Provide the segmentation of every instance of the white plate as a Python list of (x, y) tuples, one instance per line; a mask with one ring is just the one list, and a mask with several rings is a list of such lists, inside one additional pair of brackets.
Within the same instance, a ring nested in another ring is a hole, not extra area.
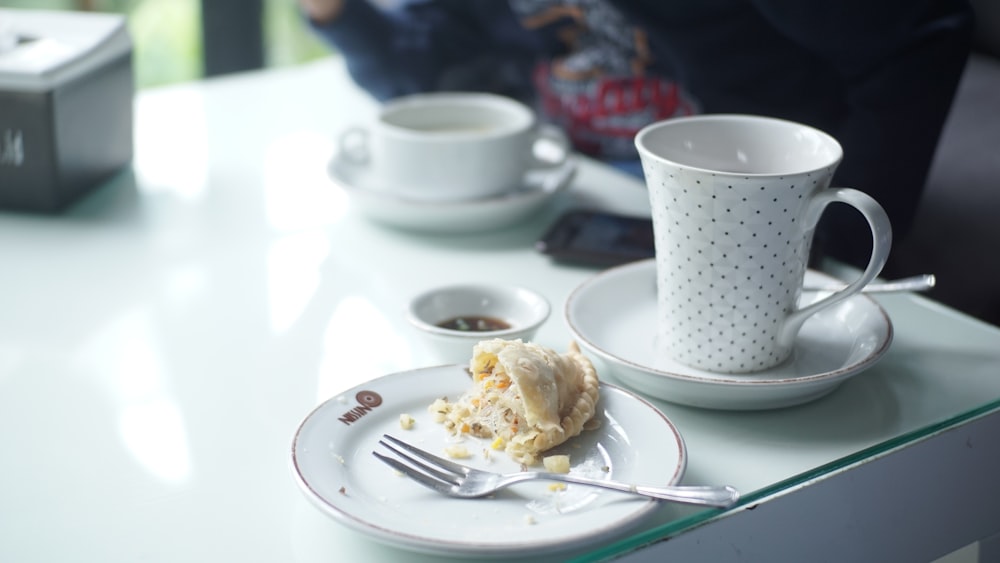
[[(444, 497), (398, 474), (371, 455), (383, 433), (389, 433), (439, 455), (451, 442), (445, 429), (431, 419), (426, 407), (442, 395), (455, 399), (472, 384), (464, 366), (450, 365), (403, 372), (378, 378), (323, 403), (303, 420), (295, 435), (292, 450), (292, 473), (303, 492), (319, 509), (345, 525), (385, 543), (428, 553), (471, 556), (509, 556), (555, 552), (608, 541), (638, 522), (658, 505), (656, 501), (633, 495), (573, 485), (560, 492), (550, 490), (550, 483), (540, 481), (518, 484), (490, 498), (470, 500)], [(597, 417), (601, 424), (551, 451), (570, 454), (573, 472), (641, 484), (664, 485), (679, 483), (686, 466), (686, 450), (678, 430), (659, 410), (629, 391), (602, 383)], [(491, 451), (489, 460), (482, 453), (489, 442), (470, 438), (463, 443), (474, 455), (462, 462), (493, 471), (515, 471), (520, 467), (502, 452)], [(411, 414), (417, 421), (411, 430), (400, 429), (399, 414)]]
[[(570, 328), (582, 346), (606, 363), (612, 374), (629, 387), (659, 399), (699, 407), (741, 410), (778, 408), (808, 402), (831, 392), (845, 380), (872, 366), (889, 348), (893, 333), (891, 321), (883, 308), (866, 295), (857, 295), (837, 305), (819, 312), (808, 319), (796, 339), (792, 358), (777, 367), (750, 374), (720, 374), (686, 366), (657, 355), (654, 342), (656, 317), (655, 259), (639, 261), (604, 271), (580, 285), (567, 300), (565, 315)], [(834, 278), (809, 270), (805, 277), (807, 283), (835, 282)], [(803, 300), (816, 300), (818, 293), (803, 293)]]
[(334, 182), (347, 191), (353, 201), (365, 215), (377, 221), (397, 227), (425, 232), (454, 233), (487, 231), (510, 225), (534, 213), (568, 185), (574, 176), (577, 168), (575, 160), (571, 157), (560, 165), (551, 168), (530, 170), (525, 175), (523, 188), (495, 197), (457, 201), (421, 201), (395, 196), (376, 184), (377, 180), (369, 172), (335, 156), (330, 162), (329, 173)]

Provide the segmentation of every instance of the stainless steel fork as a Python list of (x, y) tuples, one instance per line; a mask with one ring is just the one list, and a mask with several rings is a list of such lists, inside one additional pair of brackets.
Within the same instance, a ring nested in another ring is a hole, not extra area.
[(597, 487), (641, 495), (657, 499), (701, 506), (727, 507), (737, 503), (740, 494), (731, 486), (673, 486), (655, 487), (629, 484), (608, 480), (594, 479), (568, 474), (532, 471), (503, 474), (479, 470), (438, 457), (385, 433), (379, 443), (397, 457), (389, 457), (377, 451), (372, 452), (375, 457), (419, 483), (435, 491), (457, 498), (476, 498), (486, 496), (513, 484), (530, 480), (548, 480)]

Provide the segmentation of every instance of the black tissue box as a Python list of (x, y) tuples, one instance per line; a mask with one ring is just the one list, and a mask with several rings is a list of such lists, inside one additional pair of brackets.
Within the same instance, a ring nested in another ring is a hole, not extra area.
[(100, 184), (131, 161), (133, 148), (133, 96), (132, 43), (121, 15), (70, 12), (0, 9), (0, 209), (46, 212), (59, 211)]

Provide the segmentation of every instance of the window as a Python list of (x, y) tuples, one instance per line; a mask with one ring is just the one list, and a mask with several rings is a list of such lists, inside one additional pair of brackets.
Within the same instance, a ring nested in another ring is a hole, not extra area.
[(134, 46), (134, 63), (137, 87), (141, 88), (197, 79), (204, 76), (260, 66), (280, 66), (298, 63), (324, 56), (330, 51), (313, 36), (301, 19), (294, 0), (0, 0), (0, 7), (48, 10), (73, 10), (121, 13), (126, 15)]

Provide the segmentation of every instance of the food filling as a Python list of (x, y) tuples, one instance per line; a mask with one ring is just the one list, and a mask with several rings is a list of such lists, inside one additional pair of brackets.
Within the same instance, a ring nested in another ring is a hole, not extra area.
[(520, 340), (491, 339), (480, 342), (474, 347), (471, 365), (474, 386), (453, 403), (446, 398), (437, 399), (429, 408), (436, 421), (441, 423), (455, 436), (469, 435), (491, 440), (491, 448), (505, 452), (516, 461), (531, 466), (541, 460), (541, 453), (579, 434), (587, 422), (594, 416), (599, 393), (599, 381), (593, 365), (572, 342), (567, 353), (561, 354), (533, 343), (525, 343)]

